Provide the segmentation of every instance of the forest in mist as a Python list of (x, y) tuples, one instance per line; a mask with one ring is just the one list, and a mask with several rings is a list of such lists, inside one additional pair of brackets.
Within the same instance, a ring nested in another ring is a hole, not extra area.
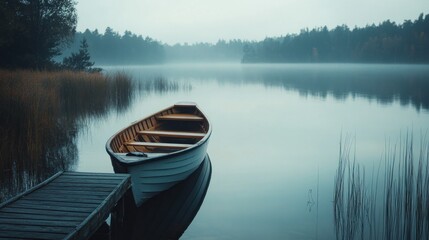
[(238, 40), (232, 40), (228, 41), (220, 40), (214, 44), (209, 43), (179, 44), (171, 45), (163, 44), (159, 41), (133, 33), (130, 31), (125, 31), (123, 35), (115, 31), (109, 27), (101, 34), (97, 29), (93, 31), (87, 30), (83, 32), (77, 32), (71, 45), (65, 47), (62, 52), (61, 56), (57, 57), (58, 61), (74, 52), (78, 51), (80, 43), (84, 38), (88, 42), (91, 59), (98, 64), (160, 64), (168, 62), (183, 62), (206, 61), (232, 61), (239, 62), (243, 55), (243, 49), (245, 44), (251, 44), (249, 42)]
[(57, 57), (57, 60), (61, 60), (64, 57), (66, 57), (73, 53), (78, 51), (80, 43), (85, 38), (89, 46), (88, 48), (91, 58), (91, 60), (96, 62), (96, 64), (145, 64), (162, 63), (165, 59), (165, 51), (163, 46), (157, 41), (149, 37), (144, 38), (129, 31), (125, 31), (122, 36), (111, 28), (107, 27), (103, 33), (99, 33), (97, 29), (93, 31), (87, 30), (84, 32), (76, 32), (72, 44), (64, 48), (61, 56)]
[(415, 20), (407, 20), (400, 24), (387, 20), (377, 25), (373, 24), (362, 27), (356, 27), (351, 29), (345, 24), (329, 30), (326, 26), (312, 29), (304, 29), (298, 34), (289, 34), (279, 37), (269, 37), (261, 41), (233, 40), (228, 41), (220, 40), (216, 43), (201, 43), (168, 45), (154, 39), (126, 31), (122, 35), (108, 27), (104, 33), (99, 33), (98, 30), (81, 32), (77, 32), (71, 45), (63, 49), (63, 53), (58, 59), (67, 56), (79, 48), (79, 42), (84, 38), (88, 42), (91, 59), (98, 64), (158, 64), (172, 62), (206, 62), (213, 61), (253, 63), (294, 62), (338, 62), (381, 63), (429, 63), (429, 15), (422, 14)]
[(311, 30), (307, 29), (303, 29), (299, 34), (293, 35), (286, 35), (285, 37), (269, 38), (257, 43), (246, 45), (243, 50), (243, 62), (349, 62), (392, 63), (425, 63), (429, 62), (429, 15), (424, 16), (422, 13), (415, 21), (407, 20), (402, 24), (397, 24), (388, 20), (383, 22), (378, 25), (373, 24), (362, 28), (355, 27), (352, 31), (347, 25), (338, 26), (330, 31), (327, 27), (316, 28)]

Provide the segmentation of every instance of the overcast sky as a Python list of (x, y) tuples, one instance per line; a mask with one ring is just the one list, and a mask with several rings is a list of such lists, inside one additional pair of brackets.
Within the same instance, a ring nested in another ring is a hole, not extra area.
[(78, 18), (77, 31), (98, 29), (102, 34), (108, 25), (121, 34), (126, 30), (170, 44), (179, 43), (209, 42), (214, 43), (219, 39), (225, 39), (262, 40), (266, 37), (272, 37), (285, 35), (289, 33), (298, 33), (302, 29), (307, 27), (311, 29), (315, 27), (326, 26), (330, 29), (336, 26), (345, 24), (352, 28), (356, 26), (361, 27), (373, 23), (377, 24), (388, 19), (400, 23), (408, 19), (415, 20), (420, 13), (429, 14), (429, 0), (78, 0), (77, 8)]

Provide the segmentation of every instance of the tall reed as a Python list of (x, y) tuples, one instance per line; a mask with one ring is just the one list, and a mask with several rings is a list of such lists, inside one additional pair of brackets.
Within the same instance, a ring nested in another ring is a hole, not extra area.
[[(412, 134), (408, 134), (399, 141), (399, 146), (387, 144), (383, 161), (384, 167), (374, 168), (370, 179), (366, 179), (364, 168), (356, 164), (356, 158), (350, 159), (351, 141), (340, 142), (340, 151), (338, 167), (334, 184), (333, 207), (336, 239), (429, 239), (429, 145), (426, 137), (422, 137), (420, 145), (416, 151)], [(383, 191), (378, 191), (381, 186)]]
[(20, 70), (15, 71), (0, 70), (0, 201), (5, 199), (39, 182), (59, 170), (73, 169), (77, 157), (76, 136), (85, 119), (102, 116), (112, 109), (125, 109), (131, 102), (133, 89), (130, 77), (125, 74), (111, 75), (107, 76), (99, 73), (91, 73), (64, 71), (58, 72)]
[(351, 139), (346, 139), (344, 144), (342, 139), (340, 142), (340, 150), (338, 167), (334, 184), (334, 220), (337, 239), (356, 239), (360, 236), (364, 235), (366, 229), (365, 220), (365, 215), (367, 211), (365, 201), (366, 194), (365, 189), (365, 171), (356, 161), (355, 157), (351, 158), (350, 154), (351, 148)]

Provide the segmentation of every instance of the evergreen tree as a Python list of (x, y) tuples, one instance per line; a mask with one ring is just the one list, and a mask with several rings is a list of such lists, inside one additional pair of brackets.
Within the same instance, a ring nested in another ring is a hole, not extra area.
[(60, 54), (60, 47), (74, 36), (77, 20), (77, 16), (75, 7), (76, 3), (74, 0), (0, 0), (0, 67), (17, 68), (48, 68), (53, 66), (53, 62), (52, 58)]
[(90, 55), (88, 49), (88, 45), (86, 39), (84, 38), (81, 42), (80, 48), (78, 53), (72, 53), (72, 55), (63, 59), (63, 67), (74, 71), (86, 71), (90, 72), (99, 71), (102, 70), (97, 68), (92, 68), (93, 64), (95, 63), (90, 61)]

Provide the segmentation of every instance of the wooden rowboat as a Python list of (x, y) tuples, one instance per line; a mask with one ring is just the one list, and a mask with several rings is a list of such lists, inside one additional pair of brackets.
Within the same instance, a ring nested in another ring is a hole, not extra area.
[(194, 103), (179, 103), (134, 123), (112, 136), (106, 143), (106, 149), (111, 158), (112, 165), (116, 173), (129, 173), (131, 176), (133, 194), (136, 205), (139, 206), (150, 198), (184, 180), (196, 170), (204, 160), (211, 132), (211, 127), (207, 118)]

